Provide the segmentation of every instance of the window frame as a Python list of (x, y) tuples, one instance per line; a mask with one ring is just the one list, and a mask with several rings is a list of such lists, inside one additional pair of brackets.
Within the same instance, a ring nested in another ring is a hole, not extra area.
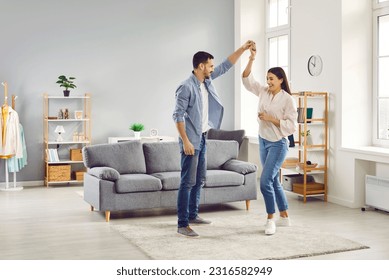
[(266, 57), (265, 68), (265, 73), (270, 68), (269, 47), (269, 40), (276, 37), (287, 36), (288, 38), (288, 70), (286, 74), (290, 82), (292, 77), (290, 77), (291, 73), (291, 26), (290, 28), (291, 22), (291, 0), (287, 0), (287, 4), (288, 14), (287, 24), (281, 25), (274, 27), (269, 27), (270, 17), (270, 8), (269, 1), (271, 0), (266, 0), (266, 29), (265, 33), (266, 47), (265, 53)]
[(384, 2), (378, 2), (378, 0), (373, 0), (373, 9), (378, 9), (383, 8), (387, 6), (388, 6), (389, 2), (389, 0), (385, 0)]
[(378, 3), (378, 0), (374, 0), (373, 11), (373, 73), (373, 106), (372, 110), (373, 114), (373, 131), (372, 139), (373, 145), (389, 148), (389, 139), (383, 139), (379, 138), (379, 99), (385, 99), (378, 96), (379, 82), (379, 62), (379, 41), (378, 34), (379, 30), (378, 21), (379, 17), (389, 15), (389, 1)]
[(286, 74), (288, 78), (289, 84), (291, 80), (291, 44), (290, 29), (285, 30), (281, 30), (269, 32), (266, 33), (266, 63), (265, 68), (266, 66), (266, 71), (271, 67), (270, 64), (270, 59), (269, 52), (270, 54), (269, 46), (270, 42), (269, 44), (270, 39), (285, 36), (289, 37), (288, 38), (288, 61), (287, 59), (288, 66), (287, 64), (288, 69), (286, 72)]
[[(292, 0), (287, 0), (287, 9), (289, 9), (288, 13), (288, 17), (287, 24), (282, 25), (278, 25), (274, 27), (269, 27), (270, 23), (270, 8), (269, 1), (271, 0), (266, 0), (265, 4), (266, 6), (266, 33), (271, 32), (276, 32), (280, 30), (289, 29), (290, 29), (291, 15), (291, 6), (290, 1)], [(276, 0), (278, 1), (280, 0)]]

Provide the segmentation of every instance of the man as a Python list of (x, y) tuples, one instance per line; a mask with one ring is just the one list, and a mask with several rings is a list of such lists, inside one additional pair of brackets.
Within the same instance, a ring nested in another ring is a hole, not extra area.
[(196, 53), (193, 57), (193, 69), (192, 73), (188, 79), (181, 83), (176, 92), (176, 104), (173, 117), (180, 136), (179, 140), (181, 153), (181, 180), (177, 199), (178, 233), (190, 237), (198, 237), (199, 235), (189, 227), (189, 224), (208, 224), (212, 222), (203, 219), (198, 216), (198, 212), (201, 188), (204, 186), (206, 174), (206, 134), (209, 128), (214, 128), (219, 129), (221, 124), (224, 109), (220, 102), (215, 88), (212, 83), (213, 80), (227, 72), (236, 62), (244, 52), (250, 48), (252, 41), (248, 41), (230, 55), (226, 60), (216, 67), (214, 67), (214, 58), (211, 54), (201, 51)]

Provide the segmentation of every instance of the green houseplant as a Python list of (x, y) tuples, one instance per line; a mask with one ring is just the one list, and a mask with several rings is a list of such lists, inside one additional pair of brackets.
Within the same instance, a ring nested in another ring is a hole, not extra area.
[(60, 87), (64, 87), (66, 89), (62, 92), (64, 92), (64, 96), (69, 96), (70, 93), (69, 88), (71, 88), (73, 89), (77, 87), (74, 83), (75, 77), (70, 77), (68, 78), (64, 75), (62, 75), (58, 77), (58, 81), (56, 83), (60, 85)]
[(140, 139), (140, 135), (141, 131), (145, 130), (144, 129), (144, 125), (140, 123), (136, 123), (132, 124), (129, 128), (129, 129), (134, 131), (134, 134), (136, 139)]
[(304, 131), (302, 131), (300, 132), (301, 136), (305, 137), (306, 136), (310, 136), (311, 134), (310, 135), (310, 130), (307, 130), (306, 133), (306, 135)]

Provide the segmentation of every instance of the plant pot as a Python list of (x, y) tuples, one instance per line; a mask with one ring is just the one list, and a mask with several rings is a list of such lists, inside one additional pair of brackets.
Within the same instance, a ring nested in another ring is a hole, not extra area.
[[(311, 135), (307, 135), (309, 136), (306, 136), (306, 144), (308, 145), (312, 145), (313, 143)], [(304, 137), (302, 137), (302, 145), (304, 145)]]
[(70, 91), (68, 90), (64, 90), (63, 92), (65, 97), (68, 97), (70, 95)]
[(141, 132), (139, 131), (134, 131), (135, 140), (136, 139), (141, 139), (141, 135), (140, 137)]

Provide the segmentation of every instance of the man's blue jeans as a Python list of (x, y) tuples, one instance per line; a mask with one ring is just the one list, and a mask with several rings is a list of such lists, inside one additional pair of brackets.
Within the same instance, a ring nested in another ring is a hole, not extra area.
[(199, 151), (195, 149), (195, 155), (185, 155), (183, 150), (181, 154), (181, 180), (178, 193), (177, 204), (178, 227), (185, 227), (189, 225), (189, 219), (194, 219), (198, 214), (201, 188), (205, 185), (206, 171), (206, 141), (205, 136), (203, 133)]
[(260, 179), (260, 189), (265, 201), (266, 209), (268, 214), (275, 214), (275, 204), (277, 204), (278, 209), (280, 212), (284, 211), (288, 209), (288, 203), (283, 189), (280, 183), (279, 178), (279, 170), (287, 154), (288, 148), (288, 142), (284, 137), (280, 140), (275, 142), (271, 142), (266, 140), (259, 137), (259, 148), (260, 158), (263, 170)]

